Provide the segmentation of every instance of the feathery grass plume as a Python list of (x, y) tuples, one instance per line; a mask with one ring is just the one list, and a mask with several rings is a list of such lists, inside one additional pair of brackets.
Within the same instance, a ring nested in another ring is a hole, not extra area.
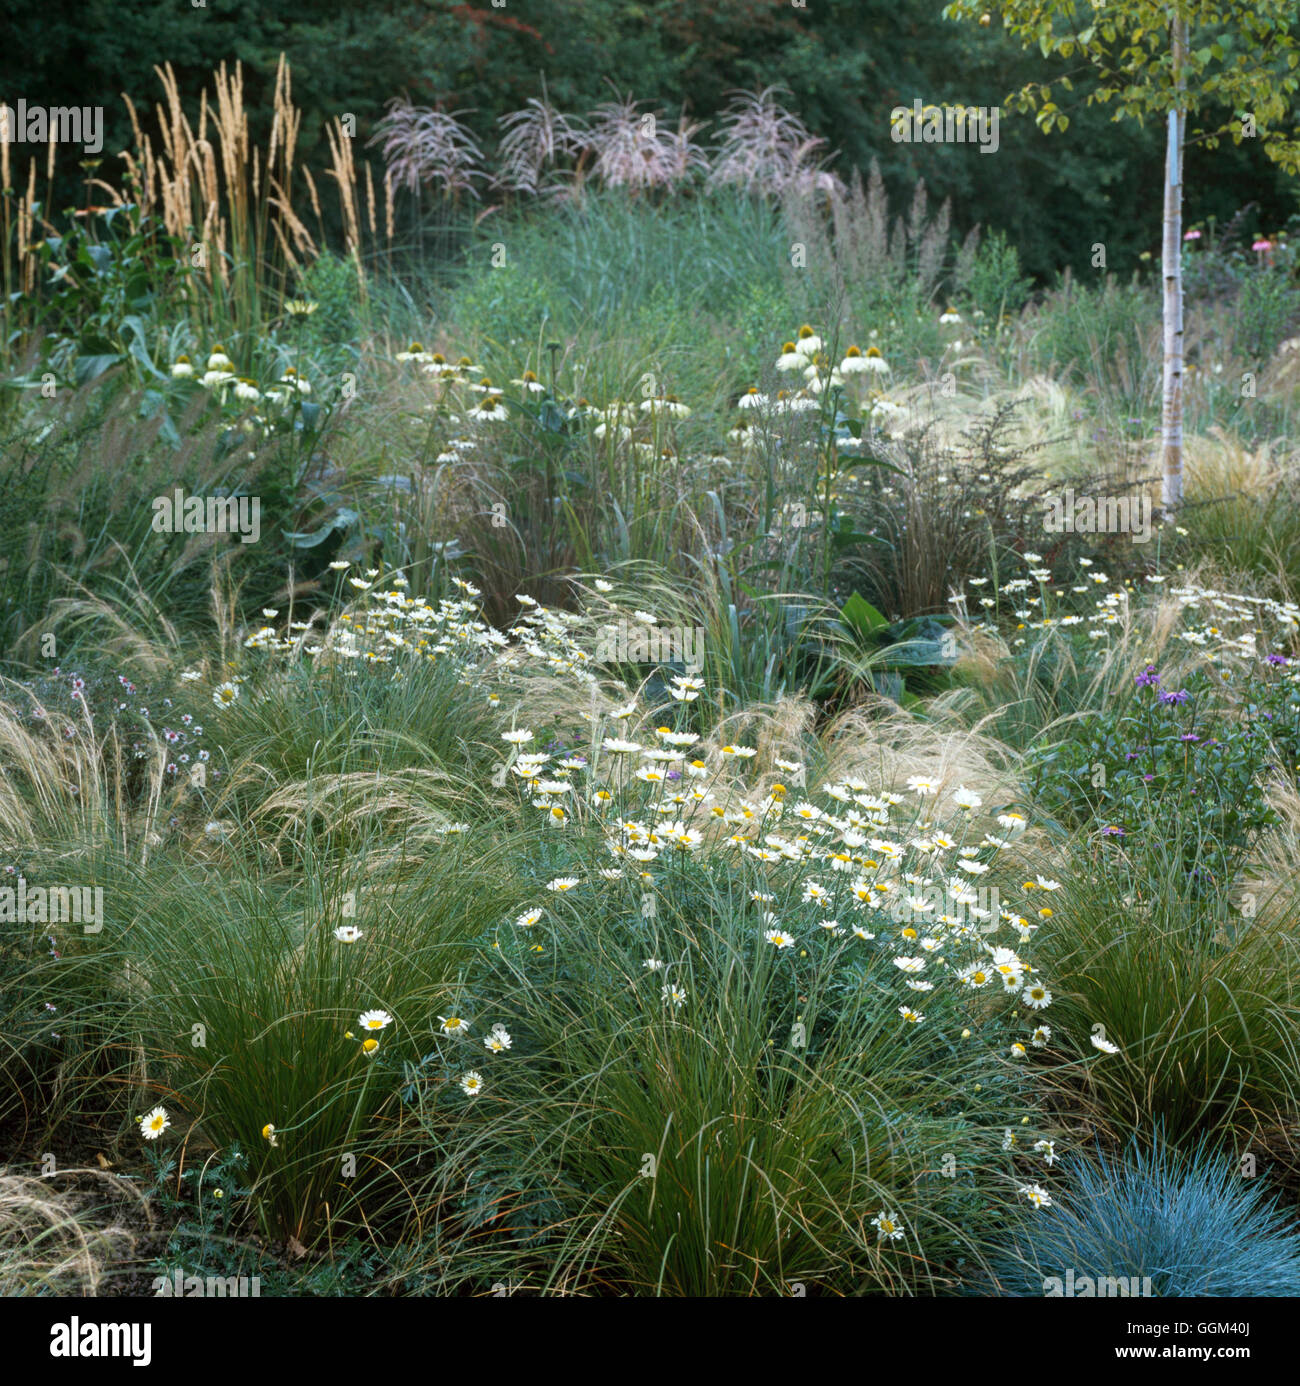
[(580, 118), (562, 113), (544, 95), (542, 99), (529, 98), (524, 108), (497, 118), (503, 132), (497, 151), (498, 167), (494, 181), (505, 190), (533, 195), (553, 194), (565, 191), (566, 161), (579, 159), (587, 147), (585, 123)]
[(908, 775), (923, 774), (936, 783), (954, 788), (960, 785), (977, 786), (987, 806), (1017, 798), (1019, 758), (1015, 752), (981, 729), (964, 727), (957, 719), (929, 713), (919, 715), (884, 697), (871, 697), (834, 717), (818, 733), (825, 761), (823, 772), (827, 784), (851, 778), (865, 778), (872, 794), (901, 789)]
[[(132, 97), (123, 95), (133, 132), (133, 147), (122, 152), (124, 192), (104, 177), (87, 179), (87, 187), (103, 193), (113, 209), (123, 211), (131, 229), (156, 247), (155, 227), (186, 251), (185, 283), (173, 299), (198, 335), (238, 342), (255, 341), (297, 270), (318, 257), (323, 242), (314, 241), (296, 207), (299, 198), (297, 144), (302, 114), (292, 102), (290, 65), (281, 53), (271, 99), (272, 121), (265, 149), (252, 145), (241, 63), (219, 65), (201, 96), (196, 123), (184, 111), (177, 74), (169, 63), (154, 69), (164, 90), (152, 124), (142, 121)], [(35, 162), (26, 194), (15, 197), (8, 178), (8, 144), (2, 141), (5, 177), (0, 202), (0, 230), (4, 230), (3, 277), (6, 284), (21, 287), (31, 300), (20, 302), (18, 321), (24, 332), (36, 323), (40, 243), (33, 240), (35, 212)], [(350, 248), (362, 246), (358, 169), (344, 137), (332, 141), (331, 156)], [(365, 165), (371, 247), (379, 241), (370, 168)], [(319, 220), (319, 203), (309, 169), (300, 169)], [(57, 144), (51, 140), (48, 159), (51, 177)], [(92, 240), (97, 233), (89, 217), (82, 228)], [(384, 234), (392, 240), (391, 199)], [(13, 341), (0, 348), (12, 360)]]
[(388, 114), (378, 123), (370, 144), (381, 144), (387, 171), (386, 180), (393, 187), (402, 186), (417, 195), (424, 186), (434, 183), (445, 198), (456, 200), (465, 194), (479, 201), (480, 194), (474, 183), (485, 178), (482, 150), (472, 132), (458, 119), (465, 111), (447, 112), (413, 105), (407, 98), (395, 97), (387, 105)]
[(153, 1222), (147, 1201), (132, 1181), (94, 1168), (68, 1168), (49, 1178), (23, 1175), (9, 1169), (0, 1169), (0, 1293), (6, 1296), (99, 1295), (107, 1277), (129, 1257), (140, 1237), (123, 1220), (128, 1213), (134, 1221)]
[(599, 105), (592, 113), (587, 143), (594, 156), (592, 175), (608, 188), (625, 187), (634, 192), (656, 189), (673, 190), (690, 180), (695, 171), (708, 168), (708, 154), (690, 138), (704, 127), (704, 123), (688, 121), (685, 116), (680, 117), (676, 131), (667, 129), (661, 112), (641, 112), (642, 103), (629, 95)]
[(838, 177), (824, 168), (826, 140), (812, 135), (799, 117), (781, 105), (777, 98), (789, 90), (778, 84), (756, 91), (733, 91), (731, 103), (718, 120), (722, 137), (714, 152), (709, 186), (739, 185), (750, 193), (781, 194), (791, 189), (806, 197), (816, 193), (843, 193), (846, 187)]
[(107, 842), (128, 853), (147, 850), (162, 788), (165, 748), (155, 736), (144, 756), (143, 784), (132, 775), (127, 749), (117, 725), (97, 731), (89, 707), (83, 699), (75, 716), (49, 715), (38, 694), (6, 679), (0, 683), (0, 767), (0, 830), (13, 851), (60, 853), (75, 859), (76, 851)]

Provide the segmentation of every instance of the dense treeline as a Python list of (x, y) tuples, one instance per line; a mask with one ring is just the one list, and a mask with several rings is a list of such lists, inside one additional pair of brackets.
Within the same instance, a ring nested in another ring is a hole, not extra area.
[[(839, 152), (834, 166), (842, 172), (878, 159), (891, 190), (904, 195), (921, 176), (934, 196), (951, 199), (958, 231), (980, 222), (1004, 228), (1019, 247), (1024, 267), (1042, 278), (1068, 265), (1084, 271), (1095, 241), (1107, 243), (1109, 268), (1124, 271), (1154, 246), (1158, 227), (1134, 209), (1159, 203), (1160, 132), (1113, 124), (1104, 108), (1087, 108), (1088, 75), (1077, 71), (1069, 131), (1044, 137), (1029, 118), (1004, 114), (995, 158), (969, 147), (892, 143), (888, 111), (914, 100), (996, 106), (1011, 88), (1054, 71), (998, 29), (945, 22), (940, 5), (921, 0), (812, 0), (803, 8), (773, 0), (715, 0), (687, 7), (674, 0), (484, 0), (385, 0), (362, 7), (339, 0), (311, 0), (289, 7), (277, 0), (209, 0), (201, 6), (156, 0), (53, 0), (40, 6), (11, 10), (0, 23), (0, 95), (47, 105), (102, 105), (105, 109), (104, 167), (111, 175), (131, 132), (121, 93), (151, 107), (161, 94), (153, 66), (168, 60), (194, 99), (219, 60), (242, 61), (252, 121), (269, 125), (276, 56), (290, 57), (295, 101), (305, 111), (300, 147), (307, 160), (320, 159), (325, 121), (342, 111), (356, 114), (358, 137), (367, 139), (388, 98), (404, 92), (415, 103), (471, 110), (469, 121), (489, 148), (497, 136), (496, 118), (546, 90), (561, 109), (583, 112), (619, 91), (655, 103), (666, 113), (706, 120), (725, 105), (728, 91), (780, 82), (790, 89), (788, 104)], [(1213, 152), (1190, 148), (1188, 162), (1189, 220), (1225, 219), (1246, 203), (1258, 203), (1257, 229), (1276, 230), (1294, 207), (1294, 194), (1257, 149), (1227, 145)], [(77, 195), (70, 161), (66, 162), (68, 202)]]

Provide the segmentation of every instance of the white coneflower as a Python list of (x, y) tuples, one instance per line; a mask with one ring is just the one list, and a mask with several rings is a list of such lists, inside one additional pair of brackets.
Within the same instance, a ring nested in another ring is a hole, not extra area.
[(829, 388), (843, 387), (844, 379), (838, 370), (831, 372), (829, 376), (824, 376), (819, 371), (809, 378), (806, 388), (812, 395), (816, 395)]
[(890, 368), (877, 347), (872, 346), (867, 349), (864, 357), (865, 369), (878, 374), (890, 374)]
[(768, 396), (760, 392), (756, 386), (752, 386), (738, 398), (737, 405), (738, 409), (747, 410), (766, 407), (770, 402)]
[(205, 365), (208, 371), (223, 372), (233, 372), (233, 362), (225, 353), (224, 348), (220, 345), (215, 345)]
[(807, 362), (805, 356), (797, 350), (795, 342), (789, 341), (783, 343), (781, 352), (775, 364), (776, 371), (785, 372), (803, 369)]
[(674, 394), (668, 394), (652, 398), (643, 401), (640, 406), (641, 412), (665, 414), (675, 417), (688, 417), (692, 411)]
[(948, 325), (959, 324), (963, 321), (959, 313), (954, 308), (950, 307), (940, 316), (939, 321), (941, 325)]
[(866, 358), (859, 347), (851, 344), (847, 349), (844, 359), (840, 362), (839, 371), (844, 375), (863, 374), (871, 370), (866, 362)]
[(247, 378), (239, 378), (236, 382), (234, 389), (235, 397), (246, 401), (255, 402), (261, 399), (261, 394), (254, 381)]
[(807, 358), (812, 357), (822, 349), (822, 340), (809, 325), (806, 324), (800, 327), (795, 344), (795, 352)]
[(170, 370), (172, 377), (178, 379), (191, 378), (195, 376), (195, 368), (187, 355), (180, 355)]
[(335, 929), (333, 935), (336, 940), (346, 944), (352, 944), (359, 940), (363, 935), (362, 931), (354, 925), (344, 925)]
[(509, 417), (500, 397), (489, 395), (468, 411), (468, 417), (481, 421), (502, 422)]

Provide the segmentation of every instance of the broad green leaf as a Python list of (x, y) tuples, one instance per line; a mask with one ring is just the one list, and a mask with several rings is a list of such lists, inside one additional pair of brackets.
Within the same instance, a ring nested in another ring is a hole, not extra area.
[(869, 639), (874, 633), (887, 627), (889, 623), (883, 615), (869, 602), (855, 591), (845, 603), (840, 614), (843, 620), (852, 627), (864, 639)]

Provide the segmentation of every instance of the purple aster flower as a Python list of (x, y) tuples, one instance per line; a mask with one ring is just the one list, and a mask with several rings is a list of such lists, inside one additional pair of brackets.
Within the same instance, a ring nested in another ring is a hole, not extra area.
[(1137, 687), (1159, 686), (1160, 679), (1154, 665), (1148, 665), (1144, 671), (1135, 676), (1135, 683)]
[(1264, 657), (1266, 663), (1274, 667), (1283, 666), (1289, 663), (1287, 657), (1279, 654), (1269, 654)]
[(1200, 738), (1198, 735), (1189, 733), (1179, 737), (1180, 742), (1199, 742)]
[(1160, 702), (1167, 705), (1180, 704), (1185, 703), (1188, 699), (1189, 695), (1186, 689), (1174, 691), (1162, 691), (1159, 695)]
[(1125, 836), (1125, 831), (1120, 827), (1111, 824), (1102, 830), (1102, 836), (1121, 838)]

